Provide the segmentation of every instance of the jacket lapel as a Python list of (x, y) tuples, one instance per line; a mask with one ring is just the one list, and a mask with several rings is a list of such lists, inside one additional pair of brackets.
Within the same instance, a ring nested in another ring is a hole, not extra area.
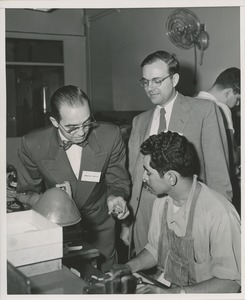
[(180, 133), (181, 134), (183, 134), (184, 129), (189, 119), (189, 115), (188, 112), (191, 108), (187, 98), (180, 94), (178, 94), (178, 95), (173, 106), (173, 110), (172, 111), (169, 125), (168, 130)]
[(140, 152), (139, 150), (141, 145), (149, 136), (153, 117), (154, 113), (155, 107), (145, 112), (143, 117), (140, 118), (139, 126), (140, 128), (139, 135), (137, 143), (137, 147), (133, 150), (135, 154), (135, 166), (132, 172), (134, 173), (132, 175), (134, 179), (134, 186), (136, 181), (140, 182), (140, 186), (141, 185), (143, 173), (144, 173), (143, 164), (143, 156)]
[[(143, 120), (141, 127), (141, 133), (140, 135), (141, 139), (141, 143), (146, 140), (149, 136), (152, 122), (153, 117), (155, 108), (152, 109), (146, 112), (145, 118)], [(147, 120), (148, 120), (148, 122), (144, 121)]]
[[(80, 200), (76, 202), (79, 203), (79, 209), (82, 203), (85, 203), (88, 198), (93, 190), (97, 182), (90, 182), (78, 180), (75, 175), (72, 169), (69, 161), (67, 156), (65, 152), (60, 146), (60, 140), (57, 129), (53, 128), (50, 140), (50, 144), (48, 152), (47, 158), (42, 161), (43, 166), (50, 175), (51, 178), (55, 178), (56, 183), (61, 183), (65, 180), (70, 182), (72, 188), (73, 198), (78, 200)], [(80, 170), (80, 174), (85, 171), (101, 172), (105, 161), (106, 153), (102, 153), (101, 149), (93, 132), (91, 132), (88, 138), (88, 144), (83, 148), (82, 155)]]
[(90, 181), (86, 181), (82, 180), (83, 171), (84, 172), (95, 172), (98, 174), (100, 173), (100, 182), (103, 180), (102, 171), (107, 154), (107, 153), (101, 151), (101, 149), (98, 143), (95, 135), (93, 131), (89, 134), (88, 140), (88, 144), (83, 148), (80, 168), (80, 172), (76, 191), (74, 195), (75, 198), (79, 199), (79, 203), (81, 203), (81, 197), (84, 204), (92, 192), (98, 182)]
[(74, 174), (65, 151), (60, 147), (60, 139), (57, 128), (53, 128), (51, 135), (49, 148), (47, 158), (42, 161), (42, 163), (45, 169), (50, 173), (51, 177), (56, 179), (57, 183), (61, 183), (65, 180), (63, 179), (66, 178), (66, 180), (70, 182), (76, 180), (75, 174)]

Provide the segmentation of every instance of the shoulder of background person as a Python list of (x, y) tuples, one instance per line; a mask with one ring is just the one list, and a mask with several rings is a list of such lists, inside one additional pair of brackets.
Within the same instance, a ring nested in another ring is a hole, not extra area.
[(192, 96), (185, 96), (179, 93), (176, 100), (180, 102), (180, 103), (184, 103), (188, 102), (191, 107), (198, 107), (196, 108), (203, 107), (211, 108), (218, 104), (211, 101), (207, 99), (191, 97)]

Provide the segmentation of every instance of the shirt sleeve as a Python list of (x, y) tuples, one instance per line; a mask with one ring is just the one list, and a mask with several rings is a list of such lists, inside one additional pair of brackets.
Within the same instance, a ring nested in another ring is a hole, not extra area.
[(214, 219), (210, 237), (211, 239), (211, 255), (213, 258), (213, 276), (218, 278), (234, 280), (241, 284), (241, 237), (240, 220), (239, 216), (233, 207), (229, 212), (225, 213), (218, 217)]

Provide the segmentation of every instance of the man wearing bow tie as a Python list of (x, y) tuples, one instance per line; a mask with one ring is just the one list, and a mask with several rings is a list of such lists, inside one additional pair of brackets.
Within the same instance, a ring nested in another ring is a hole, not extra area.
[(106, 123), (97, 123), (91, 113), (89, 100), (86, 94), (76, 86), (64, 86), (56, 91), (51, 98), (51, 113), (50, 120), (53, 126), (51, 126), (33, 131), (23, 137), (19, 152), (18, 163), (18, 177), (17, 190), (20, 194), (19, 199), (32, 204), (38, 199), (40, 194), (51, 187), (58, 186), (64, 182), (69, 182), (73, 199), (74, 199), (82, 217), (83, 224), (89, 232), (90, 244), (94, 247), (99, 249), (104, 260), (101, 264), (101, 269), (106, 272), (116, 261), (115, 238), (115, 219), (110, 213), (117, 212), (117, 218), (121, 220), (126, 218), (129, 213), (125, 199), (129, 196), (130, 182), (125, 165), (126, 156), (124, 143), (121, 136), (120, 130), (117, 126)]

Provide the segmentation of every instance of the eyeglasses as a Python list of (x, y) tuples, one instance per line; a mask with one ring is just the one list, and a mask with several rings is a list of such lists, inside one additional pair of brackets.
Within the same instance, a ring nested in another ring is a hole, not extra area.
[(152, 85), (155, 87), (159, 87), (162, 83), (165, 80), (171, 76), (175, 74), (173, 73), (171, 74), (170, 74), (167, 76), (161, 79), (162, 78), (154, 78), (150, 80), (144, 79), (146, 78), (141, 78), (139, 81), (142, 87), (145, 88), (149, 87), (150, 82), (152, 82)]
[(68, 130), (64, 128), (65, 127), (60, 124), (62, 123), (59, 123), (59, 126), (68, 134), (73, 136), (74, 135), (82, 128), (83, 130), (84, 131), (92, 127), (96, 122), (96, 121), (93, 115), (91, 114), (89, 118), (82, 124), (78, 126), (73, 126)]

